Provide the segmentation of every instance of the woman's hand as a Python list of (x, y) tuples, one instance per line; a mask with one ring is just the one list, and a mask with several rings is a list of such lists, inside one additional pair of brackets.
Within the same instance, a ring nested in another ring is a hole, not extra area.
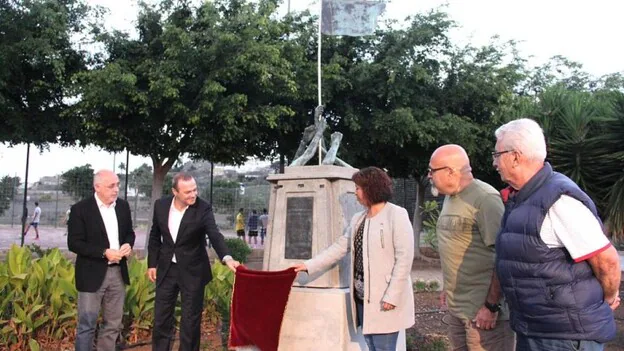
[(295, 265), (291, 267), (294, 268), (295, 268), (295, 272), (298, 272), (303, 271), (307, 272), (307, 268), (304, 263), (300, 263)]
[(391, 304), (384, 302), (382, 302), (382, 309), (383, 311), (387, 311), (395, 309), (395, 306)]

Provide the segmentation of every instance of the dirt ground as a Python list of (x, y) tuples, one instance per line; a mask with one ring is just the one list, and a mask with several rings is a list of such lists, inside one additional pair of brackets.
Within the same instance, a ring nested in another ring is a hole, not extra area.
[[(416, 315), (416, 322), (414, 326), (407, 331), (407, 339), (408, 351), (441, 351), (449, 349), (448, 339), (446, 336), (446, 325), (442, 322), (443, 312), (439, 311), (439, 292), (416, 292), (414, 295)], [(606, 345), (605, 351), (624, 351), (624, 306), (620, 306), (615, 312), (617, 331), (616, 339)], [(621, 283), (620, 290), (620, 296), (624, 296), (624, 282)]]

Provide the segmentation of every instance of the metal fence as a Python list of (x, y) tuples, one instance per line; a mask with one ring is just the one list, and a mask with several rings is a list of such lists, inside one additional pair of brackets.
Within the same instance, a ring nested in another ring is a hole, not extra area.
[[(210, 175), (198, 172), (190, 172), (197, 181), (200, 196), (209, 202), (211, 197), (218, 227), (224, 230), (232, 230), (234, 226), (234, 218), (239, 208), (243, 208), (247, 214), (254, 210), (261, 214), (262, 208), (269, 208), (270, 183), (265, 180), (256, 179), (249, 182), (241, 182), (235, 187), (216, 187), (210, 192)], [(67, 212), (71, 205), (78, 201), (79, 197), (62, 190), (70, 188), (74, 194), (91, 194), (93, 190), (91, 183), (74, 184), (64, 187), (61, 177), (48, 177), (29, 186), (27, 194), (27, 223), (31, 221), (36, 201), (41, 209), (40, 226), (57, 227), (65, 227)], [(5, 204), (0, 203), (0, 225), (15, 227), (21, 227), (23, 198), (23, 184), (15, 184), (0, 189), (0, 198)], [(149, 213), (152, 200), (147, 196), (139, 192), (140, 186), (130, 178), (127, 197), (124, 195), (125, 179), (121, 176), (120, 198), (126, 198), (130, 205), (135, 227), (146, 228), (150, 220)], [(416, 198), (416, 180), (409, 178), (394, 179), (394, 194), (392, 202), (406, 208), (411, 218), (414, 213)], [(428, 190), (426, 199), (432, 199)]]

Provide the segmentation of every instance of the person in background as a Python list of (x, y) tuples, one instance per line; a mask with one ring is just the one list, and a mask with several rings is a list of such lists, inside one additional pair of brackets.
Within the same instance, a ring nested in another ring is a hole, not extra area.
[(240, 208), (235, 218), (235, 230), (238, 238), (243, 240), (244, 242), (245, 240), (245, 224), (244, 215), (243, 213), (244, 209)]
[(38, 202), (35, 202), (35, 209), (32, 217), (31, 222), (26, 228), (22, 236), (26, 236), (31, 226), (35, 229), (36, 236), (35, 240), (39, 240), (39, 235), (38, 226), (40, 222), (41, 213), (41, 209)]
[(263, 211), (262, 215), (259, 216), (260, 233), (261, 241), (261, 245), (264, 246), (264, 242), (267, 231), (269, 219), (268, 213), (266, 208), (264, 208)]
[[(258, 226), (258, 221), (259, 217), (258, 216), (256, 210), (252, 210), (252, 212), (248, 219), (247, 225), (248, 229), (248, 245), (254, 247), (257, 246)], [(253, 237), (253, 246), (251, 242)]]

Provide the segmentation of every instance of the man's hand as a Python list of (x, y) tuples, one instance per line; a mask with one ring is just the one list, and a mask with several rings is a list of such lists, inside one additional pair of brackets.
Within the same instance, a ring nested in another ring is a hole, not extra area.
[(609, 306), (612, 310), (614, 310), (618, 308), (620, 304), (620, 298), (617, 294), (614, 298), (608, 299), (606, 300)]
[(498, 313), (496, 312), (494, 313), (484, 306), (481, 306), (477, 313), (476, 317), (471, 321), (475, 323), (476, 328), (486, 330), (494, 329), (496, 325), (497, 317)]
[(147, 271), (147, 275), (149, 279), (152, 283), (155, 283), (157, 275), (157, 269), (155, 268), (148, 268)]
[(307, 272), (307, 268), (304, 263), (300, 263), (293, 266), (291, 267), (295, 269), (295, 273), (296, 272), (304, 271)]
[(106, 259), (110, 262), (114, 263), (118, 263), (122, 258), (123, 256), (120, 252), (119, 250), (110, 249), (106, 249), (105, 254)]
[(132, 252), (132, 250), (131, 246), (127, 243), (126, 243), (121, 246), (119, 251), (123, 257), (129, 257)]
[(240, 262), (235, 260), (232, 258), (228, 258), (224, 262), (231, 271), (236, 272), (236, 269), (239, 265), (240, 267)]
[(383, 311), (387, 311), (395, 309), (395, 306), (391, 304), (386, 302), (382, 302), (382, 309)]

